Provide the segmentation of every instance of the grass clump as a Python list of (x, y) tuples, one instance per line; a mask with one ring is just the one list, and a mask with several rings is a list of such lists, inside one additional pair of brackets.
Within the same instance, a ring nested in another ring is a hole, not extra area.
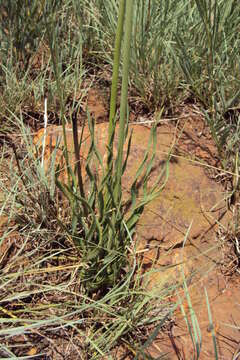
[[(108, 154), (107, 167), (105, 167), (101, 153), (97, 150), (94, 123), (89, 116), (87, 125), (91, 139), (91, 143), (86, 158), (86, 165), (82, 165), (79, 156), (81, 151), (83, 130), (79, 142), (78, 135), (77, 120), (73, 117), (73, 137), (76, 169), (71, 168), (66, 134), (66, 121), (64, 115), (63, 88), (61, 81), (58, 62), (59, 55), (56, 39), (53, 29), (47, 28), (48, 38), (52, 56), (53, 66), (57, 84), (58, 93), (61, 100), (61, 111), (64, 148), (63, 153), (66, 163), (68, 181), (66, 185), (57, 179), (57, 185), (68, 201), (71, 209), (72, 226), (69, 233), (80, 250), (81, 256), (85, 263), (85, 268), (81, 272), (82, 281), (87, 291), (104, 291), (121, 280), (121, 274), (127, 263), (127, 256), (129, 241), (135, 231), (135, 227), (146, 204), (160, 193), (157, 187), (158, 182), (148, 191), (147, 182), (152, 168), (155, 155), (156, 139), (156, 130), (153, 126), (148, 148), (131, 187), (130, 211), (126, 217), (125, 203), (122, 192), (122, 178), (126, 170), (131, 143), (131, 136), (129, 137), (125, 160), (123, 156), (123, 149), (128, 130), (127, 113), (128, 79), (130, 56), (130, 48), (132, 32), (132, 16), (133, 6), (132, 2), (126, 3), (124, 1), (120, 3), (114, 63), (114, 73), (112, 85), (112, 92), (109, 125), (109, 134), (107, 148)], [(116, 111), (117, 85), (120, 59), (120, 48), (123, 41), (123, 61), (118, 144), (116, 161), (114, 158), (113, 147), (117, 114)], [(144, 194), (141, 200), (137, 202), (137, 194), (136, 185), (142, 174)], [(82, 173), (82, 166), (85, 166), (90, 185), (88, 189), (84, 189)], [(98, 180), (91, 167), (92, 161), (102, 174)], [(151, 146), (153, 151), (151, 156), (150, 152)], [(124, 26), (125, 32), (122, 40)]]

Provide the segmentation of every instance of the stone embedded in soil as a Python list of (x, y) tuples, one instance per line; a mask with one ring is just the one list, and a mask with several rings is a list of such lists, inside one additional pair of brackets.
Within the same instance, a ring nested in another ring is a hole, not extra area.
[[(225, 208), (223, 187), (206, 176), (204, 168), (185, 158), (172, 156), (169, 165), (169, 176), (165, 187), (158, 197), (146, 207), (137, 227), (138, 252), (143, 255), (143, 266), (148, 270), (155, 262), (155, 267), (161, 269), (184, 262), (183, 266), (190, 288), (190, 292), (194, 296), (194, 305), (198, 307), (204, 301), (204, 314), (202, 316), (200, 325), (205, 335), (207, 318), (203, 287), (195, 300), (195, 293), (191, 289), (191, 275), (196, 269), (200, 269), (204, 272), (215, 266), (221, 254), (216, 246), (214, 230), (224, 214)], [(133, 131), (131, 150), (127, 169), (122, 181), (125, 196), (128, 196), (131, 184), (147, 148), (150, 131), (147, 127), (139, 125), (130, 125), (128, 130)], [(157, 147), (155, 165), (150, 177), (149, 186), (153, 185), (159, 174), (166, 168), (166, 161), (169, 150), (174, 143), (175, 131), (173, 127), (164, 125), (157, 129)], [(151, 288), (163, 287), (169, 281), (179, 282), (182, 276), (179, 267), (168, 269), (166, 276), (162, 271), (154, 272), (149, 279)], [(52, 126), (47, 129), (45, 160), (45, 166), (48, 167), (48, 157), (59, 140), (61, 148), (63, 144), (61, 127)], [(96, 145), (103, 158), (104, 165), (107, 158), (106, 144), (108, 136), (108, 123), (95, 125)], [(91, 140), (89, 132), (86, 126), (83, 133), (83, 142), (80, 153), (83, 164), (86, 159)], [(219, 296), (216, 283), (210, 281), (217, 278), (215, 274), (209, 276), (206, 284), (208, 288), (211, 300), (214, 300), (214, 295)], [(74, 157), (71, 127), (67, 127), (67, 142), (69, 146), (69, 155), (72, 165), (74, 162)], [(230, 315), (224, 317), (220, 303), (215, 302), (214, 317), (219, 316), (219, 320), (228, 320)], [(63, 168), (61, 176), (63, 182), (67, 180), (60, 148), (57, 153), (58, 160), (62, 163)], [(91, 166), (93, 171), (97, 175), (101, 175), (101, 171), (96, 165), (96, 159), (93, 159)], [(42, 129), (35, 138), (33, 142), (41, 144), (43, 133)], [(114, 143), (114, 155), (117, 155), (118, 133), (118, 125)], [(209, 346), (212, 350), (212, 345), (206, 345), (209, 347), (204, 350), (206, 356), (212, 356)], [(188, 231), (189, 231), (184, 251), (182, 250), (183, 242)], [(183, 347), (190, 349), (189, 336), (186, 341)], [(83, 168), (83, 177), (87, 177)], [(173, 353), (170, 358), (176, 359)], [(177, 146), (181, 148), (181, 140)], [(229, 336), (233, 336), (233, 332), (230, 334), (226, 332)], [(189, 351), (187, 356), (193, 356)], [(208, 359), (202, 355), (201, 359)], [(227, 349), (223, 354), (229, 353)]]
[[(145, 262), (151, 256), (161, 256), (163, 252), (175, 247), (180, 247), (189, 229), (188, 237), (192, 240), (206, 235), (220, 218), (225, 210), (223, 190), (221, 186), (206, 176), (203, 168), (184, 158), (174, 156), (170, 159), (168, 180), (165, 187), (159, 196), (147, 206), (137, 228), (140, 249), (148, 247), (149, 251), (145, 252)], [(147, 148), (150, 134), (149, 128), (139, 125), (131, 125), (128, 130), (133, 131), (131, 149), (127, 169), (122, 181), (126, 197), (129, 192), (133, 179)], [(174, 143), (174, 132), (172, 127), (162, 126), (157, 129), (157, 148), (154, 168), (150, 177), (149, 186), (153, 185), (161, 172), (166, 168), (166, 160), (169, 150)], [(45, 158), (45, 167), (49, 166), (47, 159), (55, 146), (59, 142), (59, 150), (57, 150), (57, 158), (64, 169), (64, 163), (61, 150), (63, 143), (62, 128), (58, 126), (50, 126), (47, 130)], [(95, 126), (95, 142), (98, 149), (103, 158), (103, 163), (106, 164), (107, 156), (106, 146), (108, 135), (108, 123), (103, 123)], [(83, 132), (83, 140), (80, 153), (81, 159), (84, 164), (91, 142), (91, 138), (87, 125)], [(70, 161), (74, 164), (74, 153), (71, 128), (69, 125), (66, 130)], [(100, 175), (101, 171), (97, 165), (96, 157), (93, 157), (91, 165), (93, 173)], [(41, 144), (44, 131), (42, 128), (34, 139), (35, 144)], [(117, 126), (114, 144), (114, 155), (117, 155), (118, 130)], [(66, 182), (66, 172), (62, 171), (61, 179)], [(83, 178), (87, 177), (83, 165)], [(79, 137), (82, 130), (79, 129)]]

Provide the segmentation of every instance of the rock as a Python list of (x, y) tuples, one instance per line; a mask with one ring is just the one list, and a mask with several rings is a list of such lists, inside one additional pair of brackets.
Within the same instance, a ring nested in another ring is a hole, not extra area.
[[(138, 237), (141, 241), (141, 246), (147, 245), (151, 247), (151, 242), (159, 243), (157, 247), (160, 252), (169, 250), (173, 247), (181, 247), (186, 233), (192, 223), (188, 238), (195, 239), (202, 236), (210, 230), (225, 211), (222, 186), (208, 178), (204, 172), (204, 168), (185, 158), (173, 156), (170, 161), (168, 182), (160, 195), (147, 206), (138, 226)], [(129, 125), (129, 132), (133, 131), (131, 150), (127, 169), (122, 181), (124, 192), (129, 192), (134, 177), (147, 149), (150, 132), (148, 128), (141, 125)], [(150, 177), (149, 186), (154, 184), (160, 172), (164, 170), (168, 152), (174, 141), (174, 133), (171, 127), (162, 126), (157, 129), (157, 148), (155, 165)], [(61, 164), (63, 177), (66, 181), (66, 175), (62, 153), (63, 141), (62, 128), (58, 126), (51, 126), (47, 129), (45, 159), (45, 165), (47, 169), (50, 155), (58, 142), (57, 159)], [(106, 145), (108, 136), (108, 123), (103, 123), (95, 126), (95, 144), (106, 166), (107, 157)], [(87, 178), (84, 166), (92, 138), (86, 125), (83, 132), (83, 139), (80, 154), (82, 165), (83, 178)], [(75, 161), (71, 127), (67, 126), (66, 131), (69, 156), (72, 166)], [(102, 170), (97, 167), (96, 157), (94, 157), (91, 166), (94, 173), (100, 175)], [(41, 144), (44, 132), (42, 128), (34, 139), (35, 144)], [(118, 135), (118, 127), (117, 125), (114, 143), (114, 157), (117, 153)], [(79, 138), (81, 133), (79, 128)]]

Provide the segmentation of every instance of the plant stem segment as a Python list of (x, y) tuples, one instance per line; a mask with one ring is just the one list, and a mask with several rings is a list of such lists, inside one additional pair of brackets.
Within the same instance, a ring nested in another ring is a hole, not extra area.
[(112, 80), (111, 92), (110, 107), (109, 121), (108, 136), (108, 144), (110, 144), (112, 136), (113, 130), (113, 123), (116, 112), (117, 92), (118, 81), (119, 71), (120, 59), (121, 47), (123, 32), (123, 26), (126, 0), (120, 0), (118, 20), (115, 40), (114, 53), (113, 71)]
[(121, 183), (122, 169), (123, 153), (123, 149), (125, 138), (126, 115), (127, 104), (128, 90), (129, 62), (130, 64), (130, 50), (132, 30), (132, 22), (133, 4), (134, 0), (126, 0), (125, 23), (125, 30), (123, 46), (123, 69), (122, 84), (121, 93), (120, 112), (119, 131), (118, 154), (117, 162), (116, 167), (116, 177), (115, 200), (117, 204), (121, 195)]

